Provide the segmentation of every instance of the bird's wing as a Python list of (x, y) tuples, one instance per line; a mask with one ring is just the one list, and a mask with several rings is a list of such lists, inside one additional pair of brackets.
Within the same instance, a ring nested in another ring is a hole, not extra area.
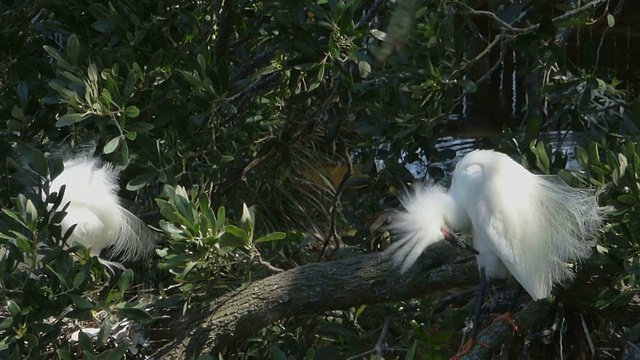
[(471, 208), (469, 212), (474, 227), (474, 243), (490, 248), (531, 296), (537, 300), (549, 296), (553, 285), (571, 277), (571, 273), (567, 267), (565, 262), (584, 258), (589, 255), (592, 244), (589, 240), (602, 221), (600, 210), (591, 192), (572, 188), (560, 181), (553, 181), (531, 174), (524, 169), (521, 174), (510, 173), (492, 177), (486, 181), (480, 195), (474, 196), (475, 200), (468, 203)]

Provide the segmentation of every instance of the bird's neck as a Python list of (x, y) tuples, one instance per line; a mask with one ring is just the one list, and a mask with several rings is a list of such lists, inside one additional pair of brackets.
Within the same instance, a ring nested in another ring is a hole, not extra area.
[(457, 202), (455, 198), (446, 193), (441, 202), (443, 214), (445, 221), (452, 230), (459, 231), (465, 231), (471, 228), (471, 221), (469, 216), (467, 212), (463, 206)]

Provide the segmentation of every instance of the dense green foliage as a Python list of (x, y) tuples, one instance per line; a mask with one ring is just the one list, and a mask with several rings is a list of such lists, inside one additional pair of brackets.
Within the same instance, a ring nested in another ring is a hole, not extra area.
[[(3, 158), (0, 182), (0, 243), (6, 251), (0, 259), (0, 322), (0, 358), (117, 358), (149, 355), (158, 347), (144, 342), (148, 329), (168, 325), (162, 315), (180, 316), (200, 304), (275, 272), (315, 261), (379, 250), (389, 239), (379, 228), (379, 215), (398, 205), (395, 191), (415, 180), (406, 164), (427, 165), (454, 158), (454, 151), (435, 147), (445, 125), (460, 108), (466, 96), (483, 90), (507, 55), (519, 58), (518, 78), (525, 79), (530, 101), (519, 105), (517, 116), (524, 126), (504, 129), (502, 136), (489, 140), (494, 147), (519, 157), (525, 166), (543, 174), (557, 173), (576, 186), (595, 186), (602, 189), (602, 204), (614, 207), (590, 269), (610, 273), (609, 284), (593, 301), (599, 308), (626, 306), (640, 284), (640, 202), (639, 99), (626, 96), (612, 70), (598, 68), (593, 52), (599, 39), (590, 40), (580, 65), (566, 54), (557, 35), (576, 26), (591, 26), (614, 21), (623, 3), (596, 0), (583, 5), (557, 4), (555, 18), (547, 1), (522, 1), (508, 7), (497, 1), (410, 1), (394, 2), (346, 0), (220, 1), (6, 1), (0, 2), (0, 154)], [(398, 350), (386, 356), (435, 358), (456, 352), (448, 342), (467, 311), (452, 311), (436, 324), (432, 298), (404, 303), (359, 307), (303, 319), (289, 319), (260, 330), (224, 355), (242, 358), (330, 358), (361, 353), (374, 347), (386, 317), (390, 319), (389, 342)], [(155, 261), (123, 272), (110, 276), (85, 248), (61, 246), (69, 234), (60, 234), (58, 223), (65, 207), (47, 190), (46, 178), (61, 171), (59, 155), (87, 145), (97, 143), (97, 155), (124, 167), (121, 197), (156, 230), (160, 239)], [(565, 171), (567, 157), (539, 139), (549, 130), (572, 130), (586, 135), (575, 155), (584, 173)], [(76, 340), (70, 340), (72, 332), (84, 328), (100, 329), (93, 339), (81, 332)], [(439, 180), (447, 174), (431, 166), (428, 173)], [(626, 338), (636, 342), (640, 333), (629, 332)]]

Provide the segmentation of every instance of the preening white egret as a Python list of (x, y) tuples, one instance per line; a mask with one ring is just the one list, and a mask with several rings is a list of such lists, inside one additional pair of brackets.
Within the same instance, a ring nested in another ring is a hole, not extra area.
[(120, 205), (120, 200), (117, 195), (119, 170), (111, 164), (101, 164), (97, 159), (81, 156), (63, 161), (64, 170), (50, 182), (50, 192), (59, 192), (61, 187), (65, 185), (64, 195), (61, 204), (63, 206), (68, 203), (67, 213), (61, 223), (61, 227), (63, 235), (71, 226), (76, 225), (69, 239), (70, 244), (77, 242), (90, 249), (91, 255), (96, 256), (110, 269), (114, 267), (122, 268), (121, 263), (100, 259), (100, 251), (111, 246), (110, 255), (122, 261), (126, 261), (147, 258), (155, 251), (155, 240), (153, 234), (140, 219)]
[(534, 175), (505, 154), (488, 150), (476, 150), (466, 155), (456, 166), (449, 190), (437, 185), (422, 184), (401, 200), (404, 210), (393, 215), (390, 228), (400, 238), (386, 250), (403, 272), (407, 271), (426, 248), (440, 241), (455, 239), (454, 231), (472, 234), (472, 245), (475, 250), (480, 274), (480, 284), (478, 294), (478, 304), (470, 340), (475, 341), (481, 304), (487, 280), (505, 278), (511, 274), (536, 301), (550, 296), (553, 285), (572, 278), (572, 274), (567, 266), (568, 262), (587, 258), (593, 245), (592, 237), (602, 225), (603, 215), (593, 191), (573, 188), (553, 176)]

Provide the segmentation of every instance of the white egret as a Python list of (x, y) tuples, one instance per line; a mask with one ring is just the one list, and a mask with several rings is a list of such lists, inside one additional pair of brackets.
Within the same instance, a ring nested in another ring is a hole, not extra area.
[(122, 261), (128, 261), (146, 258), (153, 254), (155, 247), (155, 239), (152, 233), (140, 219), (120, 205), (120, 200), (117, 195), (119, 170), (111, 164), (102, 164), (96, 159), (85, 156), (79, 156), (75, 158), (68, 159), (63, 162), (64, 170), (50, 182), (50, 192), (59, 192), (61, 187), (65, 185), (64, 195), (61, 202), (62, 206), (68, 203), (67, 213), (61, 223), (61, 227), (63, 235), (71, 226), (76, 225), (69, 239), (70, 243), (77, 242), (90, 249), (91, 256), (96, 256), (110, 271), (112, 267), (123, 268), (121, 263), (110, 261), (100, 258), (100, 251), (111, 246), (110, 255)]
[(535, 301), (550, 296), (553, 285), (572, 278), (572, 274), (567, 266), (568, 262), (586, 258), (589, 254), (593, 245), (592, 238), (596, 231), (601, 228), (603, 219), (602, 209), (598, 206), (594, 191), (572, 188), (555, 177), (534, 175), (505, 154), (488, 150), (477, 150), (468, 154), (456, 165), (449, 190), (437, 185), (421, 185), (401, 201), (405, 210), (394, 215), (389, 228), (400, 238), (386, 250), (403, 272), (407, 271), (427, 247), (443, 240), (456, 240), (454, 232), (472, 234), (472, 245), (475, 250), (480, 274), (477, 309), (467, 352), (475, 341), (481, 306), (487, 279), (499, 279), (513, 276), (531, 296)]

